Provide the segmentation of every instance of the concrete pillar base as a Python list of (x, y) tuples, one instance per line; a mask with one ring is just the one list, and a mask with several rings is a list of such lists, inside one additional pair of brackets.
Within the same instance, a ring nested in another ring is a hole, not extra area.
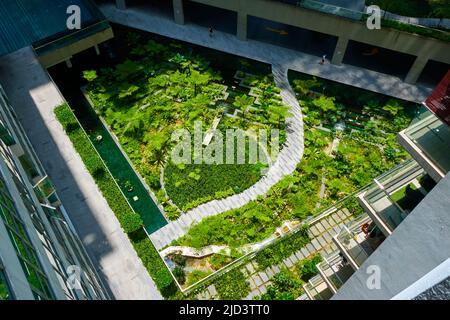
[(411, 84), (415, 84), (420, 76), (429, 59), (425, 57), (422, 57), (418, 56), (414, 62), (407, 75), (404, 81), (407, 83)]
[(185, 23), (184, 12), (183, 4), (183, 0), (173, 0), (174, 19), (175, 23), (182, 25)]
[(240, 12), (238, 12), (237, 25), (237, 38), (244, 41), (247, 40), (247, 14)]
[(339, 36), (331, 61), (331, 63), (335, 65), (340, 65), (342, 62), (343, 58), (344, 58), (348, 43), (349, 39), (341, 36), (340, 38)]
[(126, 10), (126, 0), (116, 0), (116, 7), (121, 10)]

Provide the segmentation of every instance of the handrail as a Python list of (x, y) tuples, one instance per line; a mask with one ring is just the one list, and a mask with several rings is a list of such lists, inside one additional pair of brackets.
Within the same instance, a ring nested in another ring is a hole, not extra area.
[[(272, 0), (282, 3), (320, 12), (345, 18), (357, 21), (362, 21), (368, 16), (366, 12), (346, 8), (313, 0), (301, 0), (296, 2), (283, 0)], [(391, 24), (389, 22), (412, 27), (421, 29), (424, 31), (431, 31), (440, 37), (429, 37), (440, 39), (442, 40), (441, 37), (450, 37), (449, 32), (430, 27), (424, 25), (410, 22), (411, 18), (407, 21), (400, 19), (395, 19), (390, 15), (384, 15), (381, 19), (383, 25), (383, 21), (389, 24), (385, 27), (390, 27), (402, 31), (402, 28), (397, 28)], [(386, 11), (381, 10), (382, 13)], [(415, 33), (412, 31), (408, 33)]]
[[(71, 32), (63, 31), (53, 35), (51, 38), (46, 38), (37, 42), (36, 41), (33, 45), (34, 50), (37, 52), (42, 49), (51, 45), (53, 45), (56, 43), (61, 42), (69, 38), (71, 38), (79, 34), (88, 32), (100, 25), (104, 24), (108, 24), (109, 26), (109, 23), (107, 19), (103, 19), (101, 20), (96, 22), (92, 24), (89, 24), (84, 27), (82, 25), (82, 28), (78, 30)], [(53, 41), (49, 39), (54, 38)]]

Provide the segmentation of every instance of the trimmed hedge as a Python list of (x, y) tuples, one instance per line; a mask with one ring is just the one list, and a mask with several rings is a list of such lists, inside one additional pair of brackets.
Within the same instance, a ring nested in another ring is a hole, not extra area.
[(62, 125), (77, 151), (80, 155), (87, 169), (94, 179), (97, 185), (108, 203), (108, 204), (117, 217), (123, 229), (127, 233), (131, 233), (143, 228), (143, 221), (139, 215), (132, 211), (122, 194), (92, 145), (90, 141), (78, 123), (76, 118), (68, 105), (65, 104), (55, 109), (55, 114), (57, 118)]
[(164, 297), (171, 297), (177, 294), (178, 290), (172, 277), (170, 272), (160, 257), (158, 252), (153, 245), (143, 229), (143, 222), (140, 216), (133, 212), (111, 176), (108, 172), (101, 159), (88, 138), (80, 126), (75, 116), (70, 108), (67, 104), (63, 104), (55, 109), (55, 115), (63, 127), (83, 161), (112, 210), (118, 219), (123, 229), (128, 235), (138, 255)]

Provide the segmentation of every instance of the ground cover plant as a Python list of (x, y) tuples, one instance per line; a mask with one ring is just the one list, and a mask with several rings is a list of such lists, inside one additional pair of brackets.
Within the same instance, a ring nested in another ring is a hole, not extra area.
[(322, 261), (322, 256), (319, 254), (314, 256), (304, 259), (291, 267), (289, 269), (285, 267), (271, 279), (271, 283), (267, 288), (267, 292), (259, 296), (254, 297), (254, 300), (294, 300), (304, 293), (303, 285), (313, 277), (318, 274), (318, 271), (316, 265)]
[(171, 152), (175, 142), (171, 140), (172, 133), (178, 129), (186, 129), (192, 132), (197, 121), (201, 121), (203, 132), (213, 128), (214, 123), (221, 132), (230, 129), (276, 129), (281, 130), (281, 140), (284, 135), (285, 119), (288, 115), (288, 107), (283, 104), (270, 72), (253, 74), (247, 71), (253, 71), (249, 62), (244, 59), (236, 68), (233, 76), (212, 65), (205, 55), (194, 53), (193, 49), (177, 42), (161, 43), (153, 40), (141, 41), (136, 33), (128, 34), (129, 53), (125, 60), (112, 67), (99, 70), (85, 70), (84, 77), (88, 83), (85, 90), (95, 109), (105, 120), (116, 136), (137, 170), (155, 193), (159, 201), (164, 206), (168, 219), (177, 219), (182, 211), (186, 211), (202, 203), (243, 191), (260, 179), (266, 166), (261, 162), (236, 165), (226, 164), (208, 165), (204, 163), (189, 163), (181, 165), (172, 161)]

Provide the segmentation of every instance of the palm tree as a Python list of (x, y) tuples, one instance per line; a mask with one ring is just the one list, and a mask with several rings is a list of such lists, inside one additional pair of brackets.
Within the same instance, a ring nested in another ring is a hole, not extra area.
[(240, 95), (242, 96), (236, 96), (234, 102), (233, 101), (233, 106), (242, 111), (243, 117), (245, 119), (250, 107), (252, 106), (254, 102), (254, 98), (250, 96), (244, 95)]
[(194, 86), (194, 92), (196, 96), (198, 87), (205, 85), (210, 81), (210, 79), (209, 75), (205, 73), (201, 73), (197, 71), (193, 71), (188, 78), (188, 82), (189, 80)]
[(278, 127), (281, 127), (281, 121), (288, 116), (289, 116), (289, 112), (288, 107), (282, 104), (277, 105), (273, 105), (269, 107), (268, 111), (269, 113), (269, 117), (275, 120), (278, 125)]

